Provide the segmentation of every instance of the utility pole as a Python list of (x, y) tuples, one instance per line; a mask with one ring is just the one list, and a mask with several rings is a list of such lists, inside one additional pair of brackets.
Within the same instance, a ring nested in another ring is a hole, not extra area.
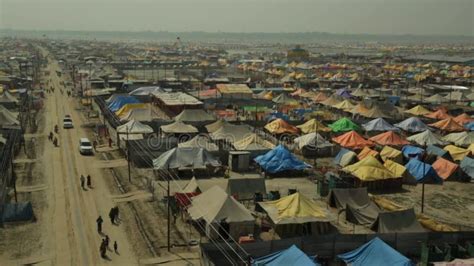
[(10, 142), (11, 147), (10, 148), (10, 154), (11, 172), (13, 184), (14, 192), (15, 203), (18, 203), (17, 194), (16, 182), (16, 178), (14, 170), (13, 157), (13, 152), (14, 142)]
[(131, 182), (131, 175), (130, 158), (130, 154), (129, 137), (129, 131), (128, 126), (126, 127), (127, 133), (127, 144), (126, 142), (127, 150), (127, 157), (128, 173), (128, 177), (130, 184)]
[(168, 173), (169, 175), (167, 179), (167, 248), (169, 253), (171, 248), (170, 245), (170, 224), (171, 214), (170, 195), (170, 180), (171, 176), (170, 171), (168, 166)]

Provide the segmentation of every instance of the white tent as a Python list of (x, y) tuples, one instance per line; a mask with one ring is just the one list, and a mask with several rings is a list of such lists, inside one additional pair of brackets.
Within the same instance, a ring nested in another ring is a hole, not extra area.
[(161, 130), (165, 133), (174, 134), (179, 134), (194, 133), (198, 133), (198, 129), (195, 127), (191, 125), (189, 125), (179, 121), (176, 121), (176, 122), (166, 125), (161, 126)]
[(212, 152), (217, 151), (220, 149), (219, 148), (216, 144), (212, 143), (208, 137), (203, 135), (198, 135), (188, 141), (184, 142), (178, 144), (178, 147), (193, 148), (202, 148), (206, 150)]
[(131, 120), (125, 124), (122, 125), (117, 127), (117, 132), (120, 133), (139, 134), (147, 134), (152, 133), (154, 132), (152, 128), (150, 126), (143, 124), (138, 121), (134, 120)]
[(418, 134), (413, 135), (407, 138), (408, 141), (413, 142), (417, 144), (422, 146), (435, 145), (445, 145), (446, 143), (445, 141), (441, 140), (441, 138), (437, 135), (429, 130), (426, 130)]
[(297, 144), (299, 149), (301, 149), (305, 146), (309, 145), (318, 148), (326, 148), (334, 146), (334, 145), (322, 137), (320, 134), (314, 132), (299, 137), (294, 139), (294, 143)]

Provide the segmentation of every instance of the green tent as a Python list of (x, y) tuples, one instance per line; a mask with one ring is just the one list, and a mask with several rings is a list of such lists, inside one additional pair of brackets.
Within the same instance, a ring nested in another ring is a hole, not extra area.
[(333, 132), (341, 132), (352, 131), (352, 130), (356, 131), (360, 131), (360, 127), (349, 119), (345, 117), (344, 117), (329, 125)]

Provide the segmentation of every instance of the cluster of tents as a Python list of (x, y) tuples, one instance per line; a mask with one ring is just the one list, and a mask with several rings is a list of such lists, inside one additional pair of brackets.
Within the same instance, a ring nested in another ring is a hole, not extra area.
[(121, 122), (126, 122), (132, 120), (141, 121), (139, 122), (151, 121), (159, 117), (150, 103), (142, 103), (139, 99), (134, 96), (128, 95), (120, 95), (114, 94), (106, 100), (107, 106), (111, 112), (115, 113), (115, 114)]

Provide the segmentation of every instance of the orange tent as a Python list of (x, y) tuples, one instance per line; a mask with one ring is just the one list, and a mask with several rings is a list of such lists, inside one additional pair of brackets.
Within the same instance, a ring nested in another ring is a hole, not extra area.
[(313, 101), (318, 102), (322, 102), (328, 99), (327, 95), (322, 92), (319, 92), (313, 99)]
[(368, 147), (364, 147), (361, 152), (357, 155), (357, 157), (359, 160), (363, 160), (365, 157), (370, 156), (376, 157), (376, 156), (380, 153), (376, 151), (371, 149)]
[(285, 133), (292, 134), (298, 134), (299, 132), (298, 128), (289, 124), (285, 121), (282, 119), (276, 119), (271, 122), (265, 125), (265, 129), (267, 129), (270, 133), (275, 134), (281, 134)]
[(454, 121), (461, 125), (464, 125), (470, 122), (474, 121), (474, 119), (470, 117), (470, 116), (465, 113), (463, 113), (459, 115), (454, 118)]
[(387, 131), (387, 132), (379, 134), (368, 139), (380, 145), (403, 146), (411, 143), (409, 142), (398, 135), (395, 132), (391, 131)]
[(347, 148), (356, 149), (361, 149), (365, 147), (366, 146), (374, 146), (373, 142), (370, 141), (365, 139), (355, 131), (351, 131), (337, 137), (332, 138), (332, 141), (338, 144), (343, 147)]
[(441, 178), (445, 180), (449, 178), (451, 175), (455, 173), (459, 166), (456, 164), (445, 159), (441, 157), (437, 157), (439, 158), (432, 164), (432, 166), (437, 173)]
[(459, 124), (452, 118), (447, 118), (434, 123), (428, 125), (439, 129), (445, 131), (449, 132), (464, 131), (464, 127)]
[(439, 120), (442, 119), (444, 119), (451, 118), (451, 117), (447, 112), (445, 109), (438, 109), (438, 110), (425, 115), (425, 117)]

